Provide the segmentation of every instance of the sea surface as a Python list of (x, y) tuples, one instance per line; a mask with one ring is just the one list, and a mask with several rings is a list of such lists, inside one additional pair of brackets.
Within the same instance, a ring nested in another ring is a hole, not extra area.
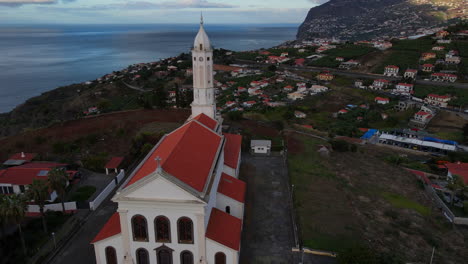
[[(145, 62), (150, 62), (177, 55), (183, 52), (189, 52), (198, 29), (199, 25), (40, 25), (29, 26), (20, 25), (0, 26), (0, 113), (9, 111), (29, 98), (39, 95), (44, 92), (61, 86), (93, 80), (112, 71), (122, 69), (131, 64)], [(206, 29), (214, 47), (241, 51), (272, 47), (285, 41), (295, 39), (298, 25), (205, 25)]]

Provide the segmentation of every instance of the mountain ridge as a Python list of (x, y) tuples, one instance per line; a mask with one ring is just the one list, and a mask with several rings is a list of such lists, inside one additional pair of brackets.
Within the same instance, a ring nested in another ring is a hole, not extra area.
[(409, 36), (419, 34), (427, 30), (447, 25), (455, 20), (468, 18), (468, 1), (464, 0), (345, 0), (332, 0), (319, 6), (312, 8), (298, 30), (297, 39), (301, 40), (315, 38), (337, 38), (343, 40), (358, 40), (387, 37)]

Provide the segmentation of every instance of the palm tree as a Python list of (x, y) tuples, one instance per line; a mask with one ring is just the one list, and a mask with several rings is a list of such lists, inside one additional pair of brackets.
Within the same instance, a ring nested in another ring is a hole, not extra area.
[(49, 198), (49, 187), (46, 181), (42, 180), (34, 179), (32, 183), (28, 187), (26, 194), (29, 200), (34, 200), (34, 201), (39, 207), (42, 219), (42, 221), (43, 229), (46, 234), (48, 233), (44, 210), (45, 205), (47, 201)]
[(62, 169), (61, 169), (56, 168), (48, 172), (48, 179), (50, 187), (57, 192), (62, 204), (62, 208), (64, 213), (65, 213), (64, 196), (68, 181), (68, 175), (66, 171)]
[(24, 255), (27, 255), (25, 242), (21, 226), (21, 223), (25, 216), (27, 209), (27, 202), (24, 195), (18, 194), (13, 194), (8, 196), (7, 196), (4, 208), (3, 207), (2, 211), (9, 220), (13, 221), (17, 226), (19, 231), (21, 243)]
[(4, 240), (5, 236), (5, 225), (7, 224), (8, 220), (8, 218), (6, 214), (5, 215), (5, 210), (7, 203), (7, 198), (4, 194), (0, 194), (0, 217), (1, 231), (2, 231), (1, 235)]

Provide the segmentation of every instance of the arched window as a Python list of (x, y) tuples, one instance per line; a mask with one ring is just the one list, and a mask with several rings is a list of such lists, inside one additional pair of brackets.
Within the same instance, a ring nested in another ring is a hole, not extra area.
[(210, 61), (210, 57), (207, 57), (207, 61)]
[(194, 264), (194, 260), (193, 255), (190, 251), (183, 251), (180, 256), (181, 258), (181, 264)]
[(226, 264), (226, 255), (224, 253), (220, 252), (219, 252), (215, 254), (215, 264)]
[(146, 218), (140, 215), (136, 215), (132, 217), (132, 223), (133, 237), (134, 241), (148, 241), (147, 223)]
[(114, 247), (109, 246), (105, 248), (105, 250), (106, 264), (117, 264), (117, 260), (116, 251)]
[(179, 243), (193, 243), (193, 223), (191, 219), (187, 217), (183, 217), (178, 220), (178, 237)]
[(170, 222), (168, 218), (164, 216), (158, 216), (155, 220), (155, 222), (156, 242), (169, 243), (171, 242), (170, 229)]
[(230, 211), (230, 206), (226, 206), (225, 211), (227, 214), (230, 214), (231, 210)]
[(136, 263), (139, 264), (149, 264), (149, 255), (147, 250), (142, 248), (138, 249), (137, 248), (136, 255)]
[(200, 46), (200, 50), (203, 50), (203, 44), (198, 45)]

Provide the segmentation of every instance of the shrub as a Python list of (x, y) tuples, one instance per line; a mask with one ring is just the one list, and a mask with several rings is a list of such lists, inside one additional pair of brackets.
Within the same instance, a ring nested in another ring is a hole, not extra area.
[(329, 143), (332, 145), (333, 150), (340, 152), (349, 152), (347, 151), (356, 152), (357, 150), (357, 146), (353, 144), (347, 142), (343, 140), (333, 140)]

